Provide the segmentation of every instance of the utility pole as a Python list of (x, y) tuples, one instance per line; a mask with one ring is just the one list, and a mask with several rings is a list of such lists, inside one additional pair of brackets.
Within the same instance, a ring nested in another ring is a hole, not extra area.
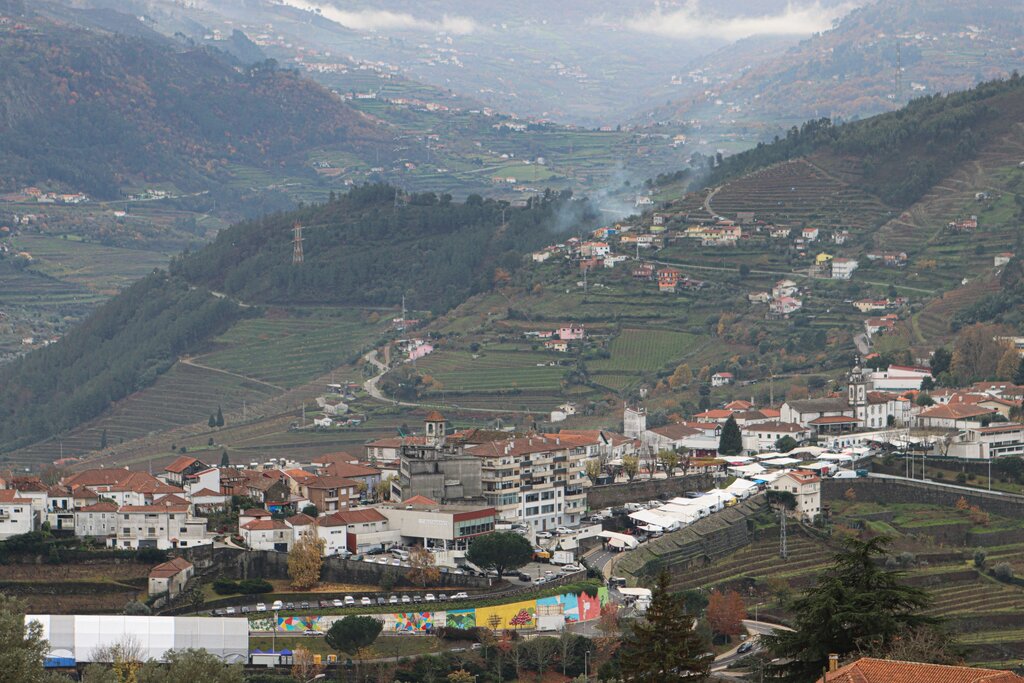
[(786, 509), (784, 504), (780, 508), (780, 548), (779, 550), (780, 558), (784, 559), (788, 559), (788, 549), (786, 523)]
[(304, 257), (302, 243), (304, 241), (302, 235), (302, 227), (300, 223), (296, 222), (293, 226), (293, 265), (298, 265), (304, 263)]

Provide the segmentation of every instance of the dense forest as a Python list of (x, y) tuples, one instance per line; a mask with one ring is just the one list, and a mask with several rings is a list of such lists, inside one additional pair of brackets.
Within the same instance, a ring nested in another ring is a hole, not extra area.
[(789, 131), (786, 136), (722, 160), (702, 182), (706, 185), (714, 185), (775, 163), (816, 153), (855, 157), (860, 160), (863, 188), (895, 207), (906, 207), (919, 199), (940, 179), (946, 176), (960, 163), (973, 157), (981, 146), (1024, 118), (1024, 80), (1015, 72), (1010, 79), (986, 82), (971, 90), (920, 98), (897, 111), (841, 125), (833, 125), (829, 118), (810, 121)]
[(53, 185), (103, 198), (117, 198), (123, 186), (170, 181), (183, 190), (199, 191), (226, 177), (232, 164), (286, 166), (303, 160), (303, 152), (318, 144), (343, 144), (355, 149), (382, 140), (378, 127), (323, 88), (267, 60), (239, 69), (230, 57), (212, 48), (182, 46), (155, 35), (148, 37), (79, 30), (34, 15), (23, 24), (0, 24), (0, 190), (16, 189), (29, 184)]
[[(527, 208), (512, 208), (506, 203), (471, 195), (464, 203), (453, 202), (448, 194), (438, 197), (431, 193), (396, 196), (396, 188), (381, 184), (361, 186), (327, 203), (239, 224), (220, 233), (212, 244), (172, 262), (171, 271), (193, 283), (221, 291), (248, 303), (309, 302), (367, 305), (399, 305), (404, 294), (410, 306), (443, 312), (500, 281), (520, 266), (523, 254), (553, 242), (560, 230), (581, 230), (597, 226), (598, 217), (587, 201), (573, 200), (570, 193), (550, 193), (530, 200)], [(296, 221), (303, 226), (304, 264), (292, 266), (292, 227)]]
[(113, 402), (150, 384), (183, 354), (195, 349), (202, 341), (227, 329), (241, 314), (238, 306), (161, 272), (155, 272), (136, 283), (94, 312), (86, 321), (55, 344), (33, 352), (8, 365), (0, 367), (0, 450), (7, 450), (52, 436), (99, 415)]

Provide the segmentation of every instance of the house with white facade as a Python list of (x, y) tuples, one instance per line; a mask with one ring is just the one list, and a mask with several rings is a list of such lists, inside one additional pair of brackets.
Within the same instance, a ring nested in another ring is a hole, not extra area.
[(75, 535), (80, 538), (91, 537), (104, 540), (111, 539), (116, 536), (119, 517), (117, 504), (109, 501), (102, 501), (79, 508), (75, 511)]
[(158, 565), (151, 570), (148, 577), (148, 592), (150, 596), (160, 595), (166, 593), (168, 598), (172, 599), (182, 592), (188, 581), (194, 575), (194, 565), (183, 558), (174, 558), (168, 561)]
[(148, 547), (162, 549), (193, 547), (213, 543), (212, 536), (206, 533), (206, 518), (193, 518), (190, 512), (190, 505), (121, 505), (117, 512), (118, 517), (115, 538), (111, 539), (111, 544), (119, 548), (131, 548), (135, 549)]
[(33, 508), (31, 499), (26, 498), (21, 496), (18, 491), (11, 489), (0, 489), (0, 540), (5, 540), (13, 536), (35, 531), (37, 516)]
[(795, 508), (790, 514), (810, 523), (821, 511), (821, 504), (820, 477), (812, 471), (806, 470), (793, 470), (781, 475), (769, 484), (769, 489), (777, 491), (784, 491), (792, 494), (797, 502)]

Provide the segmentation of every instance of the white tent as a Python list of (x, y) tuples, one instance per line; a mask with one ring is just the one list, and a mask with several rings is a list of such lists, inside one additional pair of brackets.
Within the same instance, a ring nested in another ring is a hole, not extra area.
[(742, 456), (729, 456), (720, 458), (720, 459), (730, 465), (742, 465), (747, 464), (753, 462), (754, 458), (750, 457)]
[(848, 454), (839, 454), (825, 453), (820, 456), (820, 460), (825, 461), (847, 464), (853, 462), (853, 456)]
[(766, 468), (758, 464), (748, 464), (729, 468), (728, 471), (735, 476), (746, 477), (759, 475), (767, 472)]
[(765, 453), (760, 453), (755, 456), (759, 461), (769, 460), (784, 456), (784, 453), (774, 452), (763, 452)]
[(774, 468), (787, 467), (799, 464), (801, 460), (789, 457), (780, 457), (769, 460), (763, 461), (763, 465)]
[(608, 539), (608, 543), (613, 547), (632, 549), (638, 547), (639, 543), (636, 538), (632, 536), (609, 531), (602, 531), (598, 536)]
[(653, 525), (665, 530), (673, 530), (679, 527), (679, 521), (672, 517), (661, 513), (656, 510), (643, 510), (629, 514), (630, 518), (638, 522), (649, 525)]
[(800, 454), (807, 455), (814, 457), (817, 457), (826, 451), (826, 449), (818, 446), (803, 446), (791, 450), (788, 454), (796, 455)]
[(757, 489), (757, 484), (751, 481), (742, 478), (738, 478), (731, 483), (725, 490), (742, 499), (752, 495)]

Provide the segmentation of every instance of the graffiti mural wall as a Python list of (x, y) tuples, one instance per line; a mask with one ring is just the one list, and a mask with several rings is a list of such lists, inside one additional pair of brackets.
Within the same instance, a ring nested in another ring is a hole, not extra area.
[[(536, 618), (540, 615), (562, 615), (566, 622), (588, 621), (600, 617), (601, 607), (610, 600), (607, 589), (602, 587), (595, 598), (583, 593), (578, 595), (569, 593), (532, 600), (480, 608), (442, 611), (391, 613), (369, 615), (382, 621), (384, 632), (423, 634), (431, 633), (435, 625), (463, 629), (482, 627), (500, 630), (532, 629), (536, 627)], [(304, 616), (278, 617), (276, 625), (276, 631), (297, 633), (309, 630), (326, 632), (341, 615), (319, 616)], [(275, 630), (273, 617), (261, 617), (249, 620), (250, 631), (265, 633)]]

